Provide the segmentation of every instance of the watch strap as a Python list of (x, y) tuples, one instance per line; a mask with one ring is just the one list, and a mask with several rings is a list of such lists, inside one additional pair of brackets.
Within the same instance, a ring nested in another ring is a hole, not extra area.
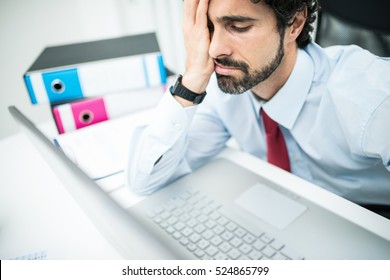
[(174, 95), (179, 96), (186, 100), (193, 102), (195, 104), (200, 104), (206, 96), (206, 92), (200, 93), (196, 93), (192, 91), (185, 87), (182, 83), (182, 75), (180, 75), (177, 80), (174, 86), (170, 87), (170, 91), (172, 95)]

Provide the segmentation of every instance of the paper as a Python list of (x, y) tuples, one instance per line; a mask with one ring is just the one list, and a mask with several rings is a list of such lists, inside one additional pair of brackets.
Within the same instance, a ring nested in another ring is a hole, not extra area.
[(76, 164), (91, 178), (96, 180), (119, 173), (124, 171), (126, 165), (132, 132), (136, 126), (148, 122), (154, 111), (152, 110), (147, 110), (104, 122), (65, 134), (59, 135), (55, 140), (57, 144), (72, 161)]

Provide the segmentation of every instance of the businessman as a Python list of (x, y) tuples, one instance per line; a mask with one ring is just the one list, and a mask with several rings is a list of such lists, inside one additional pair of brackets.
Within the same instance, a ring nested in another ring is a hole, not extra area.
[(196, 169), (222, 150), (229, 139), (233, 138), (243, 151), (247, 152), (359, 204), (390, 205), (390, 59), (376, 56), (356, 46), (336, 46), (323, 49), (312, 41), (310, 35), (318, 6), (317, 0), (184, 0), (183, 34), (187, 53), (185, 71), (165, 94), (156, 111), (155, 118), (148, 126), (136, 128), (128, 162), (128, 181), (133, 191), (144, 194), (151, 193), (167, 183)]

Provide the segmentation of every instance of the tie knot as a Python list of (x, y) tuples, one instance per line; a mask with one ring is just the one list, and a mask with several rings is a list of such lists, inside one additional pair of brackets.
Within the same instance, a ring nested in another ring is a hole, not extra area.
[(273, 120), (273, 119), (268, 116), (264, 110), (265, 109), (261, 109), (260, 112), (262, 116), (264, 125), (265, 127), (266, 132), (270, 132), (273, 131), (278, 128), (278, 123)]

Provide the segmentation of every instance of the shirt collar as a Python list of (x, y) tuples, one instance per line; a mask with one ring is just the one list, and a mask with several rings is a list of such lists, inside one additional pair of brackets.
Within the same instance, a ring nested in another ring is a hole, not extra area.
[(281, 125), (288, 129), (292, 128), (302, 108), (312, 83), (312, 81), (314, 74), (314, 65), (313, 61), (307, 52), (301, 49), (298, 49), (297, 59), (295, 65), (291, 74), (284, 86), (277, 92), (271, 100), (260, 104), (271, 118)]

